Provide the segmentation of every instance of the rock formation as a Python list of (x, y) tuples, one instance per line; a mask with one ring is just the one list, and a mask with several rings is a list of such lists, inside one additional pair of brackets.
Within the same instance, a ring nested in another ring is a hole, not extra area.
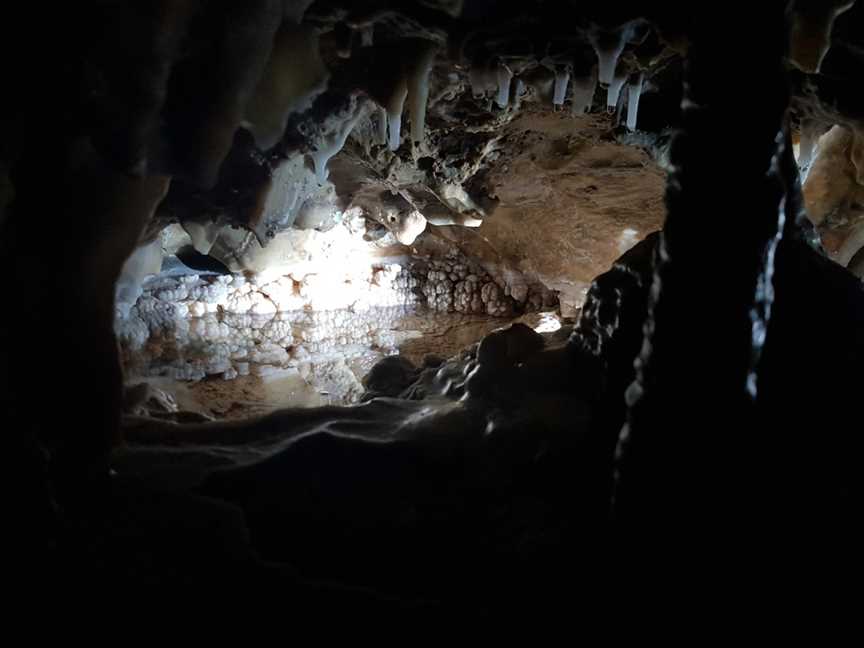
[(0, 33), (6, 95), (0, 109), (0, 259), (14, 293), (0, 325), (0, 402), (17, 499), (6, 518), (31, 581), (63, 594), (86, 582), (104, 593), (128, 585), (186, 586), (233, 598), (277, 587), (301, 621), (364, 619), (424, 627), (457, 619), (545, 619), (599, 607), (648, 583), (695, 578), (694, 593), (718, 593), (724, 580), (742, 590), (758, 572), (781, 593), (791, 565), (827, 571), (854, 559), (861, 495), (858, 399), (864, 355), (864, 28), (864, 3), (853, 0), (706, 3), (443, 0), (143, 0), (12, 7)]

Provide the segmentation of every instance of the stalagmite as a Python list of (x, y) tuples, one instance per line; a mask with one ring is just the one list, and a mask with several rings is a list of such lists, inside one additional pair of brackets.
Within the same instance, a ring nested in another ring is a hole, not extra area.
[(638, 108), (643, 86), (644, 78), (643, 73), (639, 73), (631, 78), (628, 88), (627, 128), (631, 131), (636, 130), (637, 119), (638, 115)]
[(557, 68), (555, 74), (555, 81), (553, 99), (553, 105), (558, 106), (563, 105), (565, 100), (568, 86), (570, 79), (570, 69), (567, 67)]
[(411, 121), (411, 137), (414, 142), (422, 142), (424, 138), (426, 113), (429, 91), (429, 79), (437, 49), (431, 42), (423, 45), (415, 62), (408, 70), (407, 83), (407, 96)]
[(497, 106), (504, 108), (509, 104), (510, 98), (510, 87), (513, 74), (509, 67), (505, 63), (500, 63), (497, 69), (497, 77), (498, 89), (496, 99)]
[(572, 114), (577, 115), (590, 111), (592, 105), (597, 83), (597, 67), (594, 66), (589, 76), (579, 78), (578, 76), (572, 79), (572, 104), (571, 106)]
[(402, 114), (408, 91), (406, 82), (403, 76), (398, 82), (388, 103), (387, 110), (389, 133), (389, 150), (396, 151), (400, 147)]

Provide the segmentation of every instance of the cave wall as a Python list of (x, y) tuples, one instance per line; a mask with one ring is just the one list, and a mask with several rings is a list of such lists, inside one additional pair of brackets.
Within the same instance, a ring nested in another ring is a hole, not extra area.
[(456, 242), (463, 249), (490, 262), (534, 276), (558, 293), (563, 315), (573, 316), (582, 305), (591, 282), (634, 244), (662, 226), (664, 214), (663, 193), (665, 174), (646, 148), (619, 144), (602, 116), (573, 118), (569, 113), (527, 110), (505, 128), (497, 148), (499, 156), (490, 168), (488, 182), (499, 203), (493, 215), (485, 219), (481, 228), (441, 227), (431, 231), (432, 235)]

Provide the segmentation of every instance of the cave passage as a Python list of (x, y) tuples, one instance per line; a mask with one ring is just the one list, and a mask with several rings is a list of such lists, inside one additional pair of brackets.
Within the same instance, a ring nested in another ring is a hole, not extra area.
[[(576, 627), (601, 618), (615, 631), (633, 609), (675, 609), (681, 595), (710, 609), (731, 584), (741, 599), (809, 601), (858, 576), (862, 498), (860, 402), (864, 353), (864, 8), (862, 0), (703, 4), (455, 0), (251, 0), (243, 3), (149, 1), (60, 3), (46, 22), (39, 7), (14, 6), (0, 33), (7, 97), (0, 107), (0, 258), (12, 296), (0, 324), (0, 408), (16, 497), (5, 518), (29, 586), (64, 602), (85, 581), (102, 597), (148, 589), (246, 604), (277, 589), (293, 623), (407, 629), (521, 622)], [(22, 55), (14, 35), (37, 33), (46, 61)], [(664, 600), (658, 582), (678, 592)]]

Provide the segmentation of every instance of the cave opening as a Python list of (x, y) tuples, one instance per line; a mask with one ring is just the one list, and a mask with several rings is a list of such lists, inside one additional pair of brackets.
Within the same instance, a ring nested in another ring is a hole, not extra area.
[(32, 586), (64, 592), (85, 580), (104, 592), (157, 585), (229, 595), (278, 587), (302, 619), (397, 619), (401, 623), (576, 617), (659, 578), (696, 578), (693, 591), (714, 592), (719, 581), (756, 582), (764, 576), (778, 592), (822, 591), (856, 556), (862, 491), (859, 399), (864, 361), (864, 106), (861, 95), (864, 7), (860, 1), (772, 0), (742, 16), (733, 5), (671, 8), (662, 3), (487, 2), (483, 0), (257, 0), (239, 3), (151, 1), (132, 3), (83, 2), (61, 7), (43, 35), (55, 63), (16, 64), (16, 35), (42, 24), (34, 8), (15, 9), (0, 39), (11, 95), (0, 114), (0, 258), (16, 297), (0, 328), (0, 391), (17, 496), (9, 515)]

